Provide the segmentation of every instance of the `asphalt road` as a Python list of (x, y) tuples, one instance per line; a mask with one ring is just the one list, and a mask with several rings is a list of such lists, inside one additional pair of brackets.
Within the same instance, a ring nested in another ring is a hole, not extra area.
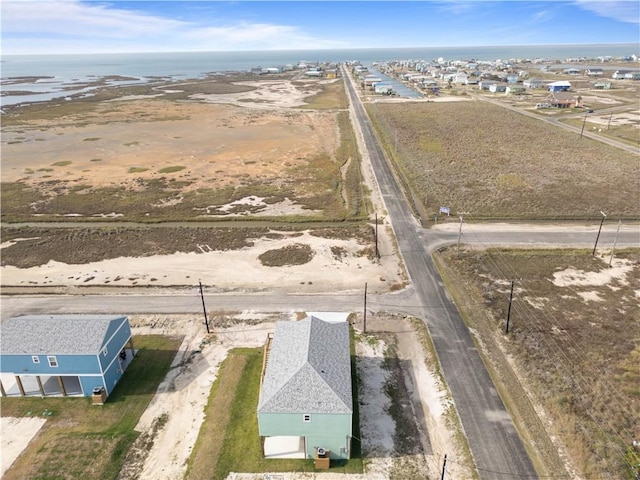
[(423, 308), (420, 317), (424, 319), (429, 330), (445, 379), (453, 397), (473, 457), (481, 478), (490, 479), (537, 478), (536, 473), (528, 454), (475, 346), (469, 331), (444, 287), (430, 255), (425, 254), (425, 242), (419, 232), (420, 228), (398, 183), (381, 150), (363, 107), (350, 80), (350, 76), (344, 73), (350, 97), (379, 186), (391, 222), (397, 238), (399, 250), (403, 258), (415, 292), (416, 299)]

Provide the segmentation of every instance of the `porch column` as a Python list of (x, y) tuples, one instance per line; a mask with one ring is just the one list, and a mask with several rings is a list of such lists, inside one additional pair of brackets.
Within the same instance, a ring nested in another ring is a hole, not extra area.
[(135, 355), (134, 345), (133, 342), (133, 338), (131, 337), (128, 342), (128, 346), (131, 353), (131, 354), (132, 359)]
[(1, 380), (0, 381), (0, 392), (1, 396), (6, 397), (4, 396), (8, 396), (7, 395)]
[(22, 396), (25, 396), (25, 393), (24, 388), (22, 384), (22, 382), (19, 376), (17, 375), (15, 376), (18, 387)]
[(61, 376), (57, 376), (57, 379), (63, 395), (65, 397), (68, 395), (64, 386), (63, 380)]
[(40, 390), (41, 396), (46, 396), (44, 391), (42, 383), (39, 375), (35, 377), (37, 378), (36, 379)]

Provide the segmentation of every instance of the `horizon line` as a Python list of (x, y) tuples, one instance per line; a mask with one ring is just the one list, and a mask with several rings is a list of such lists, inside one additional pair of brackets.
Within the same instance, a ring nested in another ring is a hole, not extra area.
[(0, 57), (19, 56), (34, 56), (39, 55), (44, 56), (67, 55), (99, 55), (156, 54), (199, 53), (217, 53), (276, 52), (319, 51), (317, 52), (332, 51), (367, 50), (435, 49), (494, 48), (516, 48), (525, 47), (529, 48), (544, 47), (569, 47), (592, 46), (633, 46), (640, 50), (640, 43), (630, 42), (615, 42), (611, 43), (556, 43), (497, 45), (471, 45), (449, 46), (417, 46), (409, 47), (405, 46), (389, 47), (357, 47), (323, 48), (279, 49), (256, 49), (228, 50), (155, 50), (133, 51), (103, 51), (81, 52), (59, 52), (55, 53), (45, 52), (17, 53), (1, 53)]

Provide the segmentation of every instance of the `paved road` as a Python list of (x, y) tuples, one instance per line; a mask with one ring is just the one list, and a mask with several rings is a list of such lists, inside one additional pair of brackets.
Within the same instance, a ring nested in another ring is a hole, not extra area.
[(430, 256), (425, 254), (424, 235), (419, 234), (420, 227), (412, 215), (407, 201), (376, 139), (365, 112), (352, 84), (348, 79), (348, 90), (364, 139), (386, 208), (397, 238), (399, 249), (408, 271), (418, 302), (423, 306), (421, 318), (425, 319), (440, 362), (443, 374), (451, 392), (476, 465), (482, 478), (491, 479), (536, 478), (536, 472), (501, 398), (497, 392), (476, 348), (469, 331), (448, 294)]

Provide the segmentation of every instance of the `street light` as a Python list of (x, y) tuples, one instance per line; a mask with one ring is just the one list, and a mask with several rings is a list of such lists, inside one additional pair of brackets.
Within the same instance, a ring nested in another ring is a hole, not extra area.
[(585, 116), (584, 117), (581, 131), (580, 136), (580, 138), (582, 138), (585, 126), (587, 115), (588, 117), (588, 114), (592, 113), (595, 111), (590, 109), (585, 112)]
[(595, 241), (594, 248), (592, 254), (592, 256), (595, 256), (596, 250), (597, 245), (598, 241), (601, 231), (604, 221), (605, 221), (606, 215), (603, 211), (600, 211), (602, 217), (597, 236)]

